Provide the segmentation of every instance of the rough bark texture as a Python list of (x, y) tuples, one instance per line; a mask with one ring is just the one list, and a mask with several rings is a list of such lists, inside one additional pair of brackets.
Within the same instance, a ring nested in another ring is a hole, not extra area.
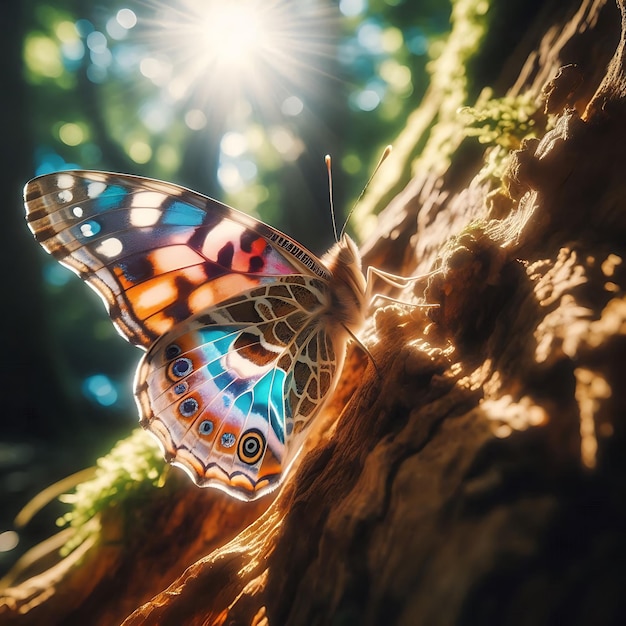
[(368, 263), (409, 273), (428, 271), (435, 258), (442, 271), (430, 279), (425, 295), (438, 309), (381, 308), (375, 313), (365, 339), (382, 377), (358, 350), (351, 351), (339, 389), (325, 411), (316, 438), (284, 489), (275, 498), (252, 505), (230, 502), (220, 495), (184, 487), (141, 510), (142, 532), (122, 549), (120, 529), (96, 548), (86, 547), (86, 560), (48, 582), (32, 578), (6, 591), (0, 614), (6, 623), (78, 623), (138, 625), (225, 624), (462, 624), (614, 624), (626, 622), (626, 525), (624, 444), (626, 325), (624, 246), (626, 231), (626, 67), (622, 1), (584, 0), (580, 3), (548, 3), (504, 63), (497, 83), (517, 93), (543, 94), (555, 125), (541, 138), (525, 141), (509, 162), (503, 188), (478, 173), (484, 157), (461, 140), (444, 173), (418, 173), (381, 216), (377, 237), (366, 246)]

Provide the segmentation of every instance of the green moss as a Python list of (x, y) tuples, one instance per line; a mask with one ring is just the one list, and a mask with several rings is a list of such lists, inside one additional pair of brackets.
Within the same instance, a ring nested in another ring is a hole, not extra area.
[(534, 136), (545, 131), (545, 116), (539, 114), (535, 97), (529, 93), (514, 97), (507, 97), (491, 99), (481, 99), (476, 107), (463, 107), (459, 112), (462, 121), (465, 125), (465, 135), (472, 137), (476, 137), (480, 143), (500, 146), (508, 150), (519, 149), (522, 139)]
[(485, 163), (480, 173), (480, 178), (492, 177), (502, 179), (511, 152), (520, 148), (522, 140), (544, 134), (548, 127), (548, 118), (538, 106), (536, 97), (529, 92), (516, 96), (509, 96), (501, 98), (491, 98), (491, 90), (485, 89), (475, 107), (464, 107), (459, 110), (459, 118), (465, 126), (464, 132), (466, 136), (477, 138), (480, 143), (493, 148), (486, 154)]
[(165, 479), (162, 454), (156, 442), (144, 430), (136, 429), (129, 437), (118, 442), (108, 454), (98, 460), (94, 477), (76, 486), (74, 492), (60, 497), (61, 501), (71, 505), (72, 509), (57, 521), (58, 526), (70, 525), (75, 531), (70, 539), (62, 548), (62, 555), (68, 554), (94, 534), (99, 534), (101, 530), (101, 513), (115, 509), (124, 517), (124, 507), (135, 502), (137, 498), (163, 486)]

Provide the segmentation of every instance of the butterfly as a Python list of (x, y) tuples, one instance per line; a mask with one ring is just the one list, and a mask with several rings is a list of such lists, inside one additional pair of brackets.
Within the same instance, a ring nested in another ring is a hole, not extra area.
[(127, 340), (145, 351), (135, 375), (134, 390), (141, 425), (158, 438), (167, 461), (184, 469), (198, 486), (216, 487), (237, 498), (251, 501), (276, 488), (294, 461), (310, 425), (335, 386), (342, 367), (348, 341), (362, 328), (369, 299), (370, 271), (364, 275), (357, 245), (346, 234), (320, 259), (285, 234), (216, 200), (173, 184), (131, 175), (89, 171), (66, 171), (37, 177), (26, 184), (24, 195), (28, 226), (39, 243), (55, 258), (78, 275), (101, 296), (118, 331)]

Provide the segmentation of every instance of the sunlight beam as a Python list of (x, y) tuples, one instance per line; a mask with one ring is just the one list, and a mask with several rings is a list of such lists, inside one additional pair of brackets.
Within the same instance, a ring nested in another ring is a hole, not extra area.
[(200, 109), (219, 108), (234, 112), (238, 98), (254, 104), (256, 111), (269, 116), (280, 113), (280, 103), (289, 96), (315, 89), (315, 75), (322, 76), (324, 61), (334, 55), (335, 35), (339, 14), (323, 1), (296, 3), (283, 0), (183, 0), (165, 5), (152, 0), (155, 18), (144, 20), (144, 33), (150, 40), (152, 68), (170, 68), (171, 75), (164, 78), (152, 72), (149, 77), (155, 84), (162, 86), (171, 100), (189, 103)]

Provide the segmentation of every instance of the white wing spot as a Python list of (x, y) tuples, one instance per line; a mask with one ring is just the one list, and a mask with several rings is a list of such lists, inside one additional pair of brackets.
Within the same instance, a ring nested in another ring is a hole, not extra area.
[(117, 257), (121, 253), (123, 249), (123, 245), (121, 241), (116, 238), (112, 237), (105, 240), (96, 248), (96, 252), (102, 255), (110, 258)]
[(72, 201), (73, 197), (73, 193), (68, 189), (65, 189), (60, 192), (59, 191), (58, 198), (59, 202), (66, 203), (68, 203)]
[(131, 207), (138, 207), (145, 208), (160, 207), (168, 197), (160, 192), (145, 191), (147, 192), (139, 192), (134, 194), (132, 198)]
[(69, 174), (62, 174), (64, 173), (58, 175), (57, 180), (57, 185), (59, 189), (68, 189), (74, 186), (74, 177)]
[(95, 233), (93, 231), (92, 224), (89, 223), (85, 223), (80, 226), (80, 230), (83, 236), (86, 237), (90, 237), (94, 236)]
[(209, 260), (217, 261), (218, 253), (226, 243), (239, 242), (241, 236), (246, 229), (243, 225), (227, 220), (223, 220), (214, 227), (207, 236), (203, 245), (202, 252)]
[(104, 182), (92, 182), (87, 185), (87, 193), (88, 197), (92, 199), (97, 197), (103, 192), (104, 192), (107, 186)]
[(75, 206), (74, 208), (73, 206), (72, 212), (75, 217), (80, 218), (83, 216), (83, 209), (79, 206)]
[(156, 208), (132, 208), (130, 211), (130, 222), (133, 227), (144, 227), (151, 226), (157, 223), (161, 215), (161, 211)]
[[(272, 364), (264, 366), (255, 364), (252, 361), (235, 351), (232, 351), (225, 355), (225, 359), (228, 367), (231, 370), (241, 379), (258, 376), (264, 372), (271, 369)], [(277, 346), (263, 345), (263, 347), (275, 352), (278, 358), (280, 351)]]

